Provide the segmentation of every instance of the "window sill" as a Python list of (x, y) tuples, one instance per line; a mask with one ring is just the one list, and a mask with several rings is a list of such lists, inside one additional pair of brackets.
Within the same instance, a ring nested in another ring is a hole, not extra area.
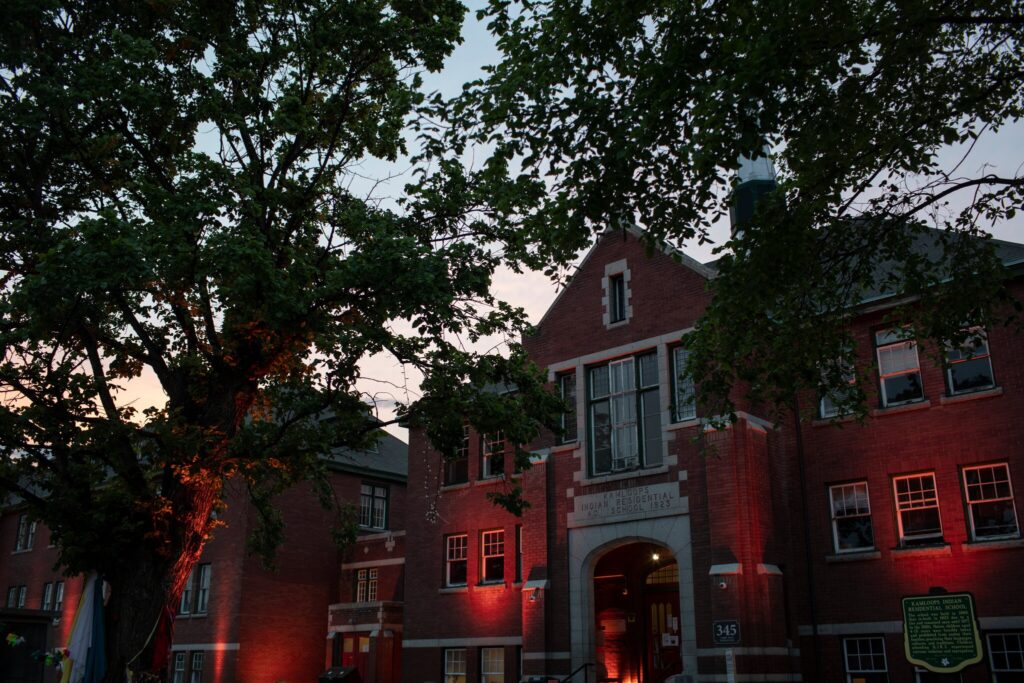
[(620, 327), (627, 325), (629, 321), (629, 317), (623, 319), (609, 322), (605, 324), (606, 329), (612, 329)]
[(976, 552), (1007, 549), (1024, 548), (1024, 539), (1018, 538), (1008, 538), (1010, 539), (977, 540), (961, 544), (961, 547), (964, 552)]
[(686, 429), (700, 426), (704, 423), (700, 417), (696, 417), (688, 419), (672, 422), (665, 428), (669, 431)]
[(907, 558), (930, 557), (947, 556), (951, 555), (951, 546), (947, 543), (940, 543), (942, 544), (895, 548), (891, 551), (894, 558), (899, 559)]
[(197, 613), (179, 614), (175, 616), (175, 619), (189, 619), (204, 618), (208, 617), (208, 612), (203, 612), (201, 613)]
[(32, 551), (32, 548), (27, 548), (23, 549), (17, 550), (12, 551), (11, 555), (18, 555), (28, 553)]
[(899, 405), (873, 409), (869, 412), (872, 417), (882, 417), (890, 415), (921, 410), (925, 410), (931, 407), (931, 401), (926, 398), (919, 401)]
[(940, 405), (947, 405), (960, 403), (973, 400), (977, 400), (1000, 396), (1004, 393), (1002, 387), (997, 386), (992, 388), (966, 393), (957, 394), (948, 396), (944, 395), (940, 397)]
[(450, 586), (441, 588), (438, 590), (439, 594), (447, 594), (464, 593), (468, 592), (468, 585), (460, 585), (458, 586)]
[(857, 416), (852, 413), (847, 414), (837, 415), (829, 417), (819, 417), (812, 420), (811, 423), (812, 427), (819, 427), (850, 423), (857, 421)]
[(491, 581), (489, 582), (481, 582), (474, 586), (474, 591), (487, 591), (504, 590), (506, 589), (506, 585), (504, 581)]
[(441, 492), (458, 490), (467, 488), (471, 485), (469, 481), (461, 482), (449, 484), (443, 484), (440, 488)]
[(569, 452), (576, 449), (580, 446), (579, 440), (570, 441), (558, 444), (551, 447), (551, 452), (554, 453)]
[(503, 483), (506, 479), (504, 475), (499, 476), (495, 476), (479, 479), (472, 482), (472, 486), (485, 486), (498, 484)]
[(876, 549), (865, 549), (865, 550), (854, 552), (829, 554), (825, 556), (826, 563), (840, 563), (864, 561), (881, 559), (881, 552)]
[(385, 533), (389, 530), (385, 527), (373, 527), (369, 526), (359, 525), (357, 529), (361, 532), (378, 533)]
[(601, 474), (586, 478), (581, 479), (578, 483), (585, 486), (595, 484), (630, 479), (667, 473), (670, 469), (666, 463), (659, 466), (650, 468), (640, 468), (613, 474)]

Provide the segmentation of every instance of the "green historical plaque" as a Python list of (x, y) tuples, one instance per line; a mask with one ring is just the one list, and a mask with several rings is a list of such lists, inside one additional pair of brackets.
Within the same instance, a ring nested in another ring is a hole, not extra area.
[(976, 621), (972, 596), (968, 592), (903, 598), (904, 632), (906, 659), (911, 663), (936, 673), (954, 673), (982, 660), (981, 640)]

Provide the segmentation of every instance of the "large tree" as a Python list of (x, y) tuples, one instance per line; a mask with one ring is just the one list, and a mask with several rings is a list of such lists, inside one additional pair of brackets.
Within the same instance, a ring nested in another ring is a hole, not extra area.
[[(331, 447), (366, 448), (381, 428), (356, 387), (361, 357), (384, 352), (424, 373), (421, 399), (399, 408), (400, 418), (422, 425), (442, 449), (461, 440), (463, 414), (484, 429), (501, 425), (510, 440), (525, 444), (554, 405), (516, 347), (505, 358), (475, 354), (463, 344), (489, 334), (517, 335), (525, 323), (522, 313), (490, 298), (489, 280), (500, 263), (518, 267), (524, 252), (517, 236), (473, 212), (451, 210), (448, 194), (481, 191), (446, 185), (425, 186), (400, 216), (346, 190), (363, 157), (391, 159), (404, 152), (403, 131), (418, 101), (423, 70), (438, 70), (459, 39), (464, 8), (455, 0), (129, 2), (25, 0), (6, 3), (0, 29), (0, 219), (0, 490), (13, 495), (50, 528), (68, 573), (97, 571), (110, 585), (108, 647), (113, 681), (124, 669), (147, 670), (155, 625), (176, 602), (214, 524), (226, 477), (246, 482), (266, 524), (254, 538), (257, 549), (269, 551), (280, 537), (280, 521), (269, 505), (275, 493), (308, 477), (323, 481), (323, 456)], [(141, 377), (157, 383), (163, 395), (151, 408), (129, 402)], [(494, 381), (518, 385), (517, 394), (480, 391)]]
[(854, 347), (847, 325), (858, 301), (888, 292), (915, 297), (918, 334), (947, 339), (961, 336), (965, 323), (991, 324), (1005, 317), (1003, 275), (984, 231), (1006, 226), (1024, 201), (1021, 149), (1009, 150), (998, 173), (970, 151), (977, 141), (1018, 123), (1024, 109), (1024, 13), (1019, 2), (963, 0), (843, 0), (839, 2), (746, 0), (612, 2), (571, 0), (492, 1), (481, 14), (496, 37), (502, 60), (451, 102), (436, 101), (437, 117), (449, 123), (426, 130), (427, 153), (443, 157), (474, 147), (494, 151), (470, 177), (503, 171), (519, 192), (491, 204), (503, 222), (532, 232), (544, 225), (555, 225), (556, 237), (544, 243), (554, 273), (590, 242), (595, 232), (634, 221), (646, 230), (651, 243), (693, 244), (708, 241), (712, 225), (726, 214), (741, 156), (756, 157), (769, 145), (778, 171), (779, 189), (762, 200), (759, 215), (720, 252), (714, 302), (690, 340), (692, 369), (711, 412), (731, 412), (730, 392), (740, 379), (751, 396), (787, 410), (795, 396), (822, 383), (841, 385)]

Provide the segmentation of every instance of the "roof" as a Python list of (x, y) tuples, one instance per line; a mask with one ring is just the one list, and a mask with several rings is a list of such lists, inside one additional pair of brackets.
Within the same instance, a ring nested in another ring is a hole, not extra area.
[(378, 441), (376, 450), (355, 450), (347, 448), (336, 448), (329, 454), (329, 461), (332, 468), (364, 476), (371, 476), (405, 482), (408, 472), (408, 445), (396, 437), (384, 431)]

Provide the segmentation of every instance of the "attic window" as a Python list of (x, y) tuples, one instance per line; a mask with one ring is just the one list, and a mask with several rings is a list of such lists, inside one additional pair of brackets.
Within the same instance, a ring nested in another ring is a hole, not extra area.
[(607, 327), (624, 324), (629, 320), (632, 314), (630, 284), (631, 277), (630, 272), (626, 266), (626, 261), (623, 259), (606, 265), (603, 281), (603, 322)]

